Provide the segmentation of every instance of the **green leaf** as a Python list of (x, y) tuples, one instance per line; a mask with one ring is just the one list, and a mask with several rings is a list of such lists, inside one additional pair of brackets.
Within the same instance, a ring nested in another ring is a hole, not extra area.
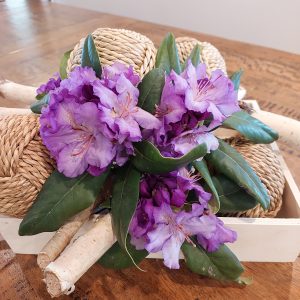
[(128, 230), (131, 220), (133, 216), (138, 202), (139, 196), (139, 191), (140, 173), (130, 163), (118, 170), (115, 181), (112, 194), (111, 207), (113, 230), (122, 249), (126, 251), (131, 256), (127, 248), (127, 242)]
[(219, 196), (211, 177), (206, 161), (203, 159), (200, 161), (194, 161), (192, 165), (193, 165), (195, 169), (199, 172), (207, 184), (211, 191), (213, 195), (212, 201), (211, 199), (209, 202), (209, 204), (213, 212), (216, 213), (219, 211), (220, 207), (220, 203)]
[(268, 144), (278, 139), (278, 133), (268, 126), (257, 119), (253, 117), (246, 112), (240, 111), (235, 113), (230, 117), (223, 122), (223, 126), (237, 130), (239, 132), (251, 141), (255, 143), (259, 143)]
[(185, 166), (190, 163), (199, 158), (204, 156), (207, 152), (207, 148), (205, 143), (198, 146), (185, 155), (178, 158), (174, 158), (166, 157), (162, 156), (159, 150), (151, 143), (147, 141), (143, 141), (135, 144), (135, 152), (136, 154), (132, 160), (133, 165), (142, 172), (153, 173), (159, 174), (160, 173), (167, 173)]
[(40, 114), (43, 107), (46, 107), (48, 105), (50, 98), (49, 94), (45, 94), (40, 100), (38, 100), (32, 104), (31, 104), (30, 108), (33, 113)]
[(181, 71), (181, 67), (177, 48), (174, 35), (170, 33), (168, 33), (164, 40), (162, 42), (157, 52), (155, 66), (156, 68), (160, 68), (165, 71), (166, 71), (168, 75), (173, 69), (179, 75)]
[(37, 99), (35, 100), (39, 100), (43, 99), (44, 96), (48, 94), (46, 93), (40, 93), (42, 94), (37, 94), (35, 98)]
[(218, 172), (223, 174), (245, 189), (251, 195), (259, 202), (264, 209), (268, 208), (270, 203), (270, 199), (266, 189), (262, 183), (260, 179), (241, 155), (232, 147), (225, 142), (219, 139), (219, 148), (210, 154), (206, 156), (207, 160), (213, 165)]
[(72, 51), (73, 50), (68, 50), (70, 51), (65, 52), (62, 58), (61, 58), (59, 70), (60, 75), (61, 79), (63, 79), (67, 78), (67, 73), (66, 69), (67, 67), (67, 63), (69, 59), (70, 55)]
[(130, 253), (130, 257), (125, 250), (124, 251), (118, 242), (117, 242), (102, 256), (98, 262), (100, 265), (106, 268), (117, 269), (124, 269), (135, 265), (134, 264), (132, 260), (133, 257), (134, 263), (139, 264), (148, 254), (149, 253), (145, 250), (136, 250), (134, 246), (129, 242), (130, 237), (128, 240), (127, 238), (127, 251)]
[(230, 250), (226, 245), (221, 245), (217, 251), (213, 252), (206, 252), (200, 245), (194, 246), (185, 242), (182, 246), (181, 249), (183, 253), (188, 267), (192, 272), (212, 278), (220, 280), (224, 280), (239, 281), (239, 276), (243, 273), (244, 269), (243, 267), (237, 258)]
[(192, 64), (196, 67), (199, 65), (200, 61), (200, 46), (198, 43), (193, 49), (191, 53), (184, 63), (183, 68), (184, 69), (185, 69), (189, 60), (191, 60)]
[(19, 230), (19, 235), (33, 235), (38, 233), (55, 231), (61, 227), (65, 222), (66, 220), (93, 204), (97, 197), (110, 171), (108, 171), (97, 177), (92, 176), (87, 173), (75, 178), (68, 178), (57, 171), (54, 171), (46, 181), (39, 194), (36, 201), (30, 209), (21, 223)]
[(85, 40), (82, 51), (81, 66), (84, 67), (84, 66), (91, 67), (95, 72), (98, 78), (100, 78), (102, 73), (102, 68), (100, 62), (98, 53), (94, 43), (93, 37), (90, 33)]
[(243, 70), (239, 69), (241, 70), (237, 71), (230, 76), (230, 78), (234, 85), (234, 90), (238, 90), (239, 89), (241, 77), (243, 73)]
[(212, 177), (212, 180), (218, 192), (220, 200), (220, 213), (238, 212), (243, 211), (254, 208), (258, 204), (255, 198), (250, 195), (241, 187), (225, 176), (220, 174), (220, 175)]
[(155, 105), (158, 105), (160, 102), (162, 92), (165, 82), (165, 75), (163, 70), (158, 68), (152, 70), (145, 75), (138, 87), (140, 93), (139, 95), (138, 106), (147, 111), (153, 114), (155, 111)]

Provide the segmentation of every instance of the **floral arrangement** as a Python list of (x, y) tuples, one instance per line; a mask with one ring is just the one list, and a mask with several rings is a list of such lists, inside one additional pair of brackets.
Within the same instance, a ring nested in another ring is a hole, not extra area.
[(205, 65), (200, 62), (200, 47), (196, 45), (184, 65), (180, 64), (174, 37), (169, 33), (158, 49), (155, 68), (141, 78), (134, 71), (132, 67), (116, 62), (110, 66), (102, 66), (91, 35), (87, 37), (83, 47), (81, 65), (67, 74), (66, 65), (70, 52), (65, 54), (60, 67), (60, 73), (37, 90), (37, 101), (32, 107), (32, 111), (40, 114), (40, 135), (56, 164), (57, 168), (46, 181), (35, 203), (30, 209), (20, 225), (19, 235), (28, 235), (57, 230), (71, 217), (94, 204), (94, 213), (110, 213), (117, 242), (102, 256), (98, 263), (105, 267), (119, 269), (137, 265), (150, 253), (162, 252), (165, 266), (174, 270), (180, 268), (179, 257), (182, 250), (187, 265), (193, 272), (221, 280), (231, 280), (241, 283), (246, 283), (240, 276), (244, 268), (225, 243), (233, 243), (237, 238), (237, 234), (223, 224), (216, 214), (243, 211), (254, 207), (258, 204), (267, 209), (270, 201), (267, 191), (259, 178), (239, 153), (225, 141), (216, 137), (215, 132), (220, 127), (233, 128), (255, 143), (270, 143), (278, 138), (277, 133), (239, 108), (237, 94), (242, 72), (238, 71), (229, 78), (220, 70), (213, 71), (211, 75), (207, 75)]

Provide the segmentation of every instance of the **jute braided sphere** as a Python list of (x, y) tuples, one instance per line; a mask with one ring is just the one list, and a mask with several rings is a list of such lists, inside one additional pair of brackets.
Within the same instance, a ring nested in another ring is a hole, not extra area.
[[(153, 68), (155, 63), (156, 49), (152, 41), (145, 36), (133, 31), (122, 29), (99, 28), (92, 33), (92, 34), (96, 48), (98, 52), (101, 64), (106, 65), (110, 65), (117, 61), (122, 62), (129, 66), (133, 66), (134, 70), (142, 77)], [(80, 65), (81, 61), (82, 49), (85, 38), (83, 38), (74, 48), (70, 55), (67, 67), (67, 72), (70, 72), (76, 66)]]
[(16, 217), (21, 217), (25, 214), (27, 210), (32, 204), (45, 181), (52, 172), (54, 164), (50, 157), (49, 152), (42, 143), (39, 133), (39, 116), (32, 114), (27, 116), (17, 115), (1, 117), (0, 122), (0, 214), (3, 214)]
[(201, 50), (200, 54), (200, 58), (201, 62), (205, 63), (207, 67), (207, 73), (210, 75), (213, 70), (220, 69), (227, 75), (226, 69), (226, 65), (224, 59), (220, 53), (218, 49), (211, 44), (207, 42), (201, 42), (193, 38), (187, 37), (176, 37), (176, 42), (181, 62), (182, 64), (186, 60), (195, 46), (199, 44)]
[(259, 177), (265, 186), (270, 197), (270, 206), (268, 210), (264, 210), (259, 204), (252, 209), (242, 212), (227, 214), (225, 216), (248, 217), (275, 217), (279, 211), (282, 205), (282, 198), (285, 181), (284, 175), (279, 161), (276, 155), (268, 145), (258, 144), (254, 144), (242, 138), (234, 138), (227, 141), (242, 155)]

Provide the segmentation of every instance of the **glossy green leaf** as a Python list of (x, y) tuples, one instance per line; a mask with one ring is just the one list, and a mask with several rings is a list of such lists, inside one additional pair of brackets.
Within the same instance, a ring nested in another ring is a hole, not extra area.
[(219, 139), (219, 148), (210, 154), (205, 157), (215, 168), (218, 172), (223, 174), (236, 183), (242, 187), (259, 202), (264, 209), (266, 209), (269, 207), (270, 201), (267, 191), (265, 187), (262, 183), (260, 179), (245, 160), (235, 149), (225, 142)]
[(61, 79), (63, 79), (67, 78), (67, 70), (66, 72), (67, 65), (68, 59), (69, 61), (70, 54), (72, 51), (73, 50), (68, 50), (70, 51), (65, 52), (62, 58), (61, 58), (59, 70), (60, 75)]
[(30, 209), (23, 220), (20, 225), (19, 232), (20, 235), (32, 235), (44, 232), (50, 232), (59, 229), (65, 222), (69, 218), (88, 207), (95, 201), (106, 179), (109, 172), (108, 171), (97, 177), (92, 176), (87, 173), (75, 178), (68, 178), (57, 171), (54, 171), (46, 181), (39, 194), (36, 201)]
[(112, 194), (111, 207), (113, 230), (116, 237), (122, 249), (126, 251), (130, 255), (127, 248), (127, 242), (128, 230), (130, 223), (135, 211), (139, 198), (139, 194), (140, 172), (135, 169), (129, 162), (128, 164), (117, 170), (117, 172), (115, 180)]
[(193, 49), (189, 56), (184, 63), (183, 68), (184, 69), (185, 69), (189, 60), (191, 60), (192, 64), (196, 67), (199, 65), (200, 61), (200, 46), (198, 43)]
[(214, 176), (212, 178), (213, 183), (218, 192), (220, 201), (220, 213), (238, 212), (243, 211), (254, 208), (258, 204), (255, 198), (250, 195), (241, 187), (225, 176), (221, 174), (220, 175)]
[(237, 90), (239, 89), (241, 77), (243, 73), (243, 70), (238, 70), (240, 71), (237, 71), (230, 76), (230, 78), (234, 85), (234, 89)]
[(268, 144), (278, 139), (278, 133), (274, 130), (268, 126), (257, 119), (253, 117), (244, 111), (240, 111), (235, 113), (223, 122), (223, 126), (237, 130), (239, 132), (251, 141), (255, 143), (259, 143)]
[(50, 98), (49, 94), (45, 94), (40, 100), (38, 100), (32, 104), (31, 104), (30, 108), (32, 112), (37, 114), (41, 114), (41, 112), (42, 108), (47, 106), (49, 102)]
[(117, 241), (114, 245), (102, 256), (98, 262), (101, 265), (106, 268), (115, 269), (124, 269), (129, 267), (134, 266), (133, 259), (136, 264), (139, 264), (148, 254), (149, 253), (145, 250), (136, 250), (134, 246), (129, 242), (130, 238), (128, 238), (127, 241), (127, 250), (130, 254), (130, 257), (127, 253), (120, 245)]
[(155, 105), (158, 105), (160, 102), (162, 92), (165, 82), (165, 75), (163, 70), (158, 68), (156, 68), (147, 73), (142, 80), (138, 87), (140, 93), (139, 95), (138, 106), (147, 111), (153, 114), (155, 111)]
[(184, 255), (186, 263), (188, 267), (191, 271), (201, 275), (220, 280), (229, 280), (239, 282), (239, 276), (243, 273), (244, 269), (243, 267), (237, 258), (230, 250), (226, 245), (221, 245), (217, 251), (213, 252), (206, 252), (200, 245), (194, 246), (185, 242), (182, 246), (181, 249)]
[(155, 66), (156, 68), (160, 68), (165, 71), (166, 71), (168, 75), (173, 69), (178, 75), (181, 71), (181, 67), (177, 48), (174, 35), (170, 33), (169, 32), (162, 42), (157, 52)]
[(209, 202), (210, 209), (215, 213), (219, 212), (220, 206), (219, 196), (209, 171), (206, 161), (203, 159), (199, 161), (194, 161), (192, 165), (193, 165), (196, 170), (198, 171), (205, 181), (210, 189), (213, 195), (212, 199)]
[(94, 70), (98, 78), (100, 78), (102, 73), (102, 68), (100, 62), (98, 53), (94, 43), (93, 38), (91, 34), (89, 34), (85, 40), (82, 51), (81, 64), (81, 66), (85, 66), (90, 67)]
[(204, 156), (207, 152), (207, 148), (205, 143), (198, 146), (185, 155), (178, 158), (174, 158), (166, 157), (162, 156), (159, 150), (151, 143), (147, 141), (143, 141), (135, 144), (135, 151), (136, 155), (133, 157), (132, 162), (135, 167), (142, 172), (153, 173), (167, 173), (176, 169), (183, 167), (197, 159)]

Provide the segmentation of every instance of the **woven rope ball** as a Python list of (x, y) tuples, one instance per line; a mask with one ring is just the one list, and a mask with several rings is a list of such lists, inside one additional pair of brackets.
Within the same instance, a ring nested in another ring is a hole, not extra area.
[[(153, 68), (155, 63), (156, 49), (153, 43), (150, 39), (143, 35), (133, 31), (122, 29), (99, 28), (92, 33), (92, 34), (97, 51), (99, 55), (101, 64), (106, 65), (110, 65), (117, 61), (122, 62), (129, 66), (129, 65), (133, 66), (134, 70), (142, 77)], [(75, 67), (80, 65), (83, 45), (85, 38), (83, 38), (74, 48), (70, 55), (67, 67), (67, 72), (70, 72)]]
[[(31, 206), (45, 181), (54, 169), (54, 163), (51, 159), (48, 151), (42, 143), (39, 133), (39, 118), (36, 114), (29, 115), (13, 115), (0, 118), (0, 214), (17, 217), (23, 217), (27, 210)], [(120, 61), (128, 65), (132, 65), (137, 73), (142, 76), (154, 67), (156, 50), (151, 40), (138, 33), (122, 29), (99, 28), (92, 33), (102, 65), (110, 65), (115, 61)], [(209, 74), (212, 70), (220, 68), (226, 73), (226, 68), (224, 60), (217, 49), (208, 43), (202, 43), (190, 38), (177, 38), (176, 42), (178, 46), (181, 62), (186, 59), (195, 45), (199, 43), (202, 49), (201, 60), (207, 64)], [(262, 169), (269, 170), (273, 160), (276, 166), (276, 157), (271, 153), (267, 154), (270, 159), (268, 166), (264, 165), (266, 157), (262, 155), (264, 146), (259, 145), (251, 146), (251, 152), (248, 144), (239, 147), (240, 149), (251, 164), (252, 159), (258, 167), (257, 172), (263, 176)], [(75, 47), (70, 56), (67, 69), (69, 71), (80, 64), (84, 38)], [(278, 195), (282, 193), (282, 188), (277, 188), (278, 178), (274, 175), (262, 179), (271, 192), (277, 191)], [(280, 172), (274, 166), (271, 172), (273, 174)], [(277, 212), (278, 207), (276, 204), (273, 210)], [(283, 187), (284, 177), (281, 182)]]
[(3, 214), (15, 217), (22, 217), (32, 204), (45, 181), (52, 172), (54, 164), (50, 157), (49, 152), (42, 143), (39, 133), (39, 116), (32, 114), (24, 116), (20, 115), (0, 117), (0, 209), (0, 214)]
[(200, 53), (200, 58), (201, 62), (205, 63), (207, 67), (207, 72), (209, 76), (213, 70), (220, 69), (227, 75), (225, 61), (218, 49), (211, 44), (207, 42), (201, 42), (193, 38), (185, 37), (176, 37), (176, 42), (181, 62), (182, 63), (187, 59), (194, 47), (198, 44), (201, 50)]

